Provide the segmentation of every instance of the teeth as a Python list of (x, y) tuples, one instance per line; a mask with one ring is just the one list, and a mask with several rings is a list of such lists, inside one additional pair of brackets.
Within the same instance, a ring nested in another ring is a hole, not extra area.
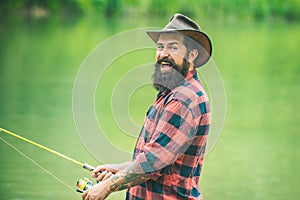
[(170, 63), (166, 62), (162, 61), (164, 62), (161, 62), (162, 65), (166, 65)]

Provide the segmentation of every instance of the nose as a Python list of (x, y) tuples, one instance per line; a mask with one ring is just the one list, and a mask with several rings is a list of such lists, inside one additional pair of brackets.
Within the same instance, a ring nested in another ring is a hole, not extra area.
[(167, 48), (165, 48), (157, 52), (157, 57), (158, 59), (167, 58), (170, 56), (169, 52)]
[(160, 54), (161, 54), (161, 57), (168, 57), (169, 56), (169, 52), (167, 48), (163, 48)]

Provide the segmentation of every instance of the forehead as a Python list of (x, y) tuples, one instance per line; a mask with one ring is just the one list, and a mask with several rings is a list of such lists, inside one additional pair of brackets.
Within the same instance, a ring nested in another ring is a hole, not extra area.
[(161, 33), (158, 39), (157, 43), (173, 43), (175, 42), (180, 44), (183, 43), (183, 38), (184, 40), (183, 34), (182, 34), (178, 32), (169, 32), (167, 33)]

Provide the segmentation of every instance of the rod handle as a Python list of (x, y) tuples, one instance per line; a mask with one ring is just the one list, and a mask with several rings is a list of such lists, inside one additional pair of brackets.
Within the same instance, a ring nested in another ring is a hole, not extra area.
[(84, 163), (83, 166), (83, 168), (89, 171), (92, 171), (96, 168), (95, 167), (90, 165), (86, 163)]

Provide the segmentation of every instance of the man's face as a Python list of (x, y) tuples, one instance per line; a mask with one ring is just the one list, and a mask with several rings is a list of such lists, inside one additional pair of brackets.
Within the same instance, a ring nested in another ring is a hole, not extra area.
[(189, 69), (190, 65), (187, 60), (187, 50), (183, 43), (183, 35), (179, 33), (173, 33), (162, 33), (159, 38), (157, 42), (156, 59), (155, 70), (153, 76), (153, 84), (156, 89), (160, 91), (164, 91), (169, 92), (183, 83), (185, 77)]
[(163, 60), (167, 60), (172, 61), (172, 62), (180, 67), (182, 66), (184, 58), (186, 58), (187, 52), (187, 50), (183, 43), (184, 38), (182, 34), (174, 32), (170, 33), (161, 33), (157, 42), (156, 57), (156, 62), (161, 64), (161, 72), (165, 72), (169, 71), (172, 67), (172, 63), (165, 62), (161, 63)]

